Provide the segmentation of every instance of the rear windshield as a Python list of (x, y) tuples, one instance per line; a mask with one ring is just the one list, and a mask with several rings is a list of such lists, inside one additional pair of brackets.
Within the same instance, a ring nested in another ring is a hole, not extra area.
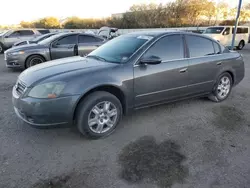
[(210, 27), (212, 28), (207, 28), (204, 32), (204, 33), (209, 34), (220, 34), (224, 29), (224, 27)]

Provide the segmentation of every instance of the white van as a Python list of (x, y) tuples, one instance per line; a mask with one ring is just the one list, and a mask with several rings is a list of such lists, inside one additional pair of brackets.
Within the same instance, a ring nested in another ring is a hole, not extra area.
[[(209, 27), (202, 33), (205, 35), (209, 36), (218, 41), (223, 45), (226, 46), (231, 46), (232, 42), (233, 35), (234, 31), (234, 26), (212, 26), (214, 27)], [(237, 29), (237, 31), (235, 39), (235, 46), (240, 50), (248, 43), (249, 39), (249, 27), (245, 26), (238, 26)]]

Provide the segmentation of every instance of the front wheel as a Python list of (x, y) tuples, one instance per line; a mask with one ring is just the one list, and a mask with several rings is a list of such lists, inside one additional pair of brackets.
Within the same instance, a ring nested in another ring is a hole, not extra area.
[(224, 73), (220, 75), (216, 83), (213, 91), (212, 94), (209, 95), (209, 99), (215, 102), (220, 102), (225, 100), (229, 95), (231, 91), (232, 87), (233, 84), (231, 75), (228, 73)]
[(26, 61), (26, 68), (28, 68), (41, 63), (45, 62), (45, 60), (42, 56), (38, 55), (33, 55), (29, 57)]
[(84, 99), (79, 105), (77, 109), (76, 120), (76, 124), (79, 130), (82, 134), (87, 136), (91, 138), (99, 138), (107, 136), (113, 132), (120, 121), (122, 114), (122, 107), (121, 103), (117, 97), (107, 92), (102, 91), (98, 91), (91, 94)]

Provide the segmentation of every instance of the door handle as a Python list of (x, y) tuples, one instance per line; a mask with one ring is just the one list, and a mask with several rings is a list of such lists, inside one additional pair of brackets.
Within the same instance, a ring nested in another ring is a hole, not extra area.
[(75, 47), (73, 46), (75, 45), (72, 45), (68, 46), (68, 49)]
[(184, 68), (178, 71), (181, 73), (185, 73), (187, 70), (187, 68)]
[(221, 65), (223, 63), (221, 62), (217, 62), (217, 65)]

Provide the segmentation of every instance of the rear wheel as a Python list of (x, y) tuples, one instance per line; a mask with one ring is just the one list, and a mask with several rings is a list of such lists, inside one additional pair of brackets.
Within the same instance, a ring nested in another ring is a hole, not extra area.
[(113, 95), (107, 92), (102, 91), (98, 91), (91, 94), (84, 99), (79, 105), (77, 109), (76, 118), (76, 124), (79, 131), (83, 134), (91, 138), (99, 138), (107, 136), (113, 132), (120, 121), (122, 114), (122, 106), (119, 100)]
[(33, 55), (29, 57), (26, 61), (26, 68), (28, 68), (35, 65), (45, 62), (45, 60), (42, 56), (38, 55)]
[(215, 85), (214, 90), (209, 96), (209, 99), (215, 102), (220, 102), (225, 100), (229, 95), (231, 91), (232, 87), (233, 84), (231, 75), (228, 73), (224, 73), (220, 75)]
[(242, 39), (242, 42), (241, 40), (237, 48), (238, 50), (242, 50), (244, 48), (245, 44), (245, 43)]

